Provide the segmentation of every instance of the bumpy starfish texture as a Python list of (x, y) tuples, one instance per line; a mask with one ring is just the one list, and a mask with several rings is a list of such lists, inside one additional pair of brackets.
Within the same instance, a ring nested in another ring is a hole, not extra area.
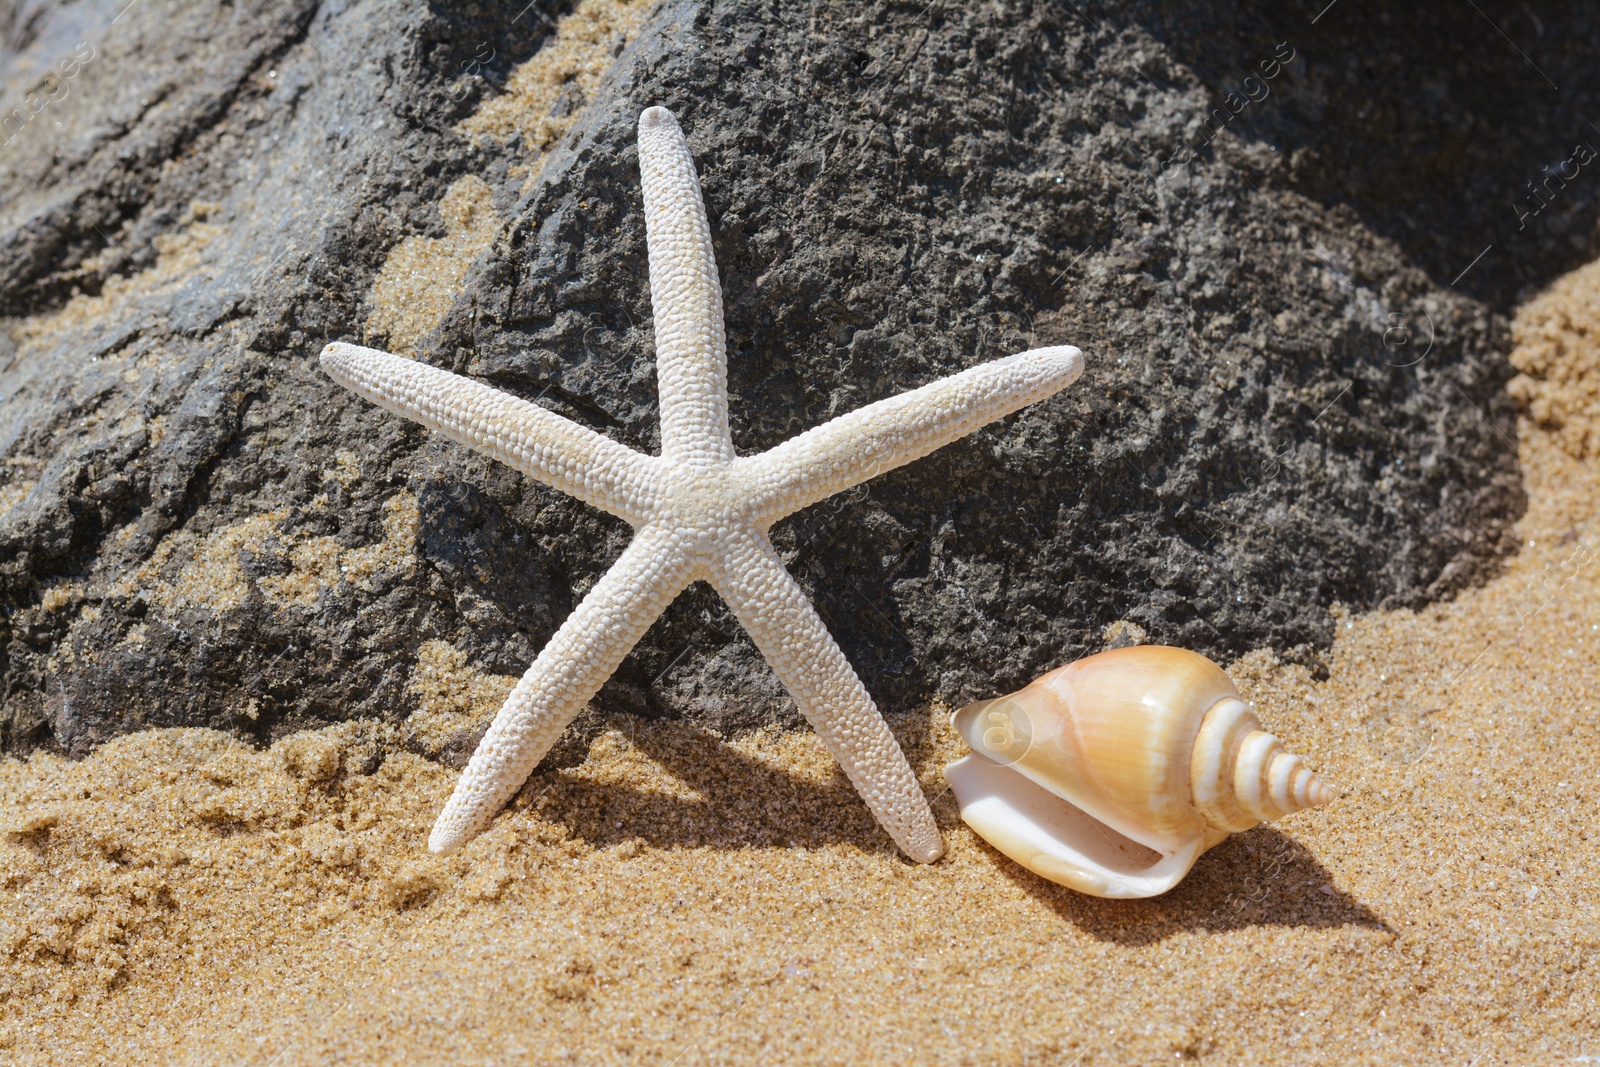
[(1083, 357), (1075, 347), (1042, 348), (996, 360), (832, 420), (757, 456), (737, 457), (729, 433), (722, 295), (709, 229), (691, 152), (673, 115), (654, 106), (640, 116), (638, 131), (656, 345), (663, 455), (645, 456), (536, 405), (460, 376), (395, 355), (342, 343), (328, 344), (320, 360), (330, 376), (361, 396), (629, 522), (637, 531), (627, 549), (553, 636), (501, 708), (431, 832), (429, 848), (447, 855), (471, 840), (515, 792), (558, 737), (677, 594), (695, 580), (708, 580), (726, 601), (884, 829), (909, 857), (930, 863), (944, 852), (940, 834), (915, 776), (869, 694), (767, 538), (772, 523), (804, 507), (916, 459), (1071, 384), (1082, 373)]

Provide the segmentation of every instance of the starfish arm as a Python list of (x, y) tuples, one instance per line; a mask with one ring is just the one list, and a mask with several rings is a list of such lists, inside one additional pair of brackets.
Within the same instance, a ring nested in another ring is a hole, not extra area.
[(517, 791), (567, 725), (600, 688), (660, 614), (694, 577), (694, 565), (674, 531), (652, 526), (641, 529), (616, 563), (596, 584), (550, 640), (500, 709), (431, 831), (428, 848), (436, 854), (452, 854), (475, 836)]
[(335, 380), (368, 401), (421, 424), (637, 526), (646, 521), (656, 491), (655, 460), (546, 409), (463, 376), (382, 351), (337, 342), (327, 345), (320, 358), (323, 367)]
[(641, 114), (638, 126), (638, 144), (644, 201), (655, 340), (663, 454), (709, 465), (731, 461), (734, 455), (729, 432), (722, 292), (699, 182), (687, 142), (670, 110), (652, 106)]
[(1065, 346), (1032, 350), (977, 366), (904, 394), (868, 405), (803, 433), (762, 454), (740, 460), (741, 476), (754, 502), (751, 515), (766, 526), (791, 513), (928, 454), (967, 435), (982, 426), (1051, 395), (1078, 380), (1084, 361), (1077, 348)]
[(749, 528), (733, 534), (713, 566), (711, 581), (738, 618), (880, 824), (907, 855), (920, 862), (934, 862), (943, 852), (943, 843), (924, 794), (902, 752), (861, 681), (801, 589), (783, 565), (765, 535)]

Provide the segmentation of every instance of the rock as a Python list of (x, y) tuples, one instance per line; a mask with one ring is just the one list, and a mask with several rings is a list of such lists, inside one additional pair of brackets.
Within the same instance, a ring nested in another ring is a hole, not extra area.
[[(797, 7), (665, 0), (645, 17), (614, 0), (557, 6), (264, 2), (196, 5), (181, 25), (139, 6), (119, 20), (68, 7), (1, 24), (0, 309), (11, 316), (0, 353), (0, 744), (81, 753), (114, 734), (151, 725), (211, 725), (264, 741), (328, 721), (410, 715), (419, 650), (447, 648), (482, 675), (518, 675), (628, 538), (625, 526), (358, 401), (320, 375), (315, 355), (332, 338), (390, 344), (533, 399), (642, 450), (657, 447), (650, 317), (633, 122), (644, 105), (672, 106), (697, 153), (726, 294), (735, 443), (755, 452), (849, 409), (1032, 344), (1078, 343), (1090, 369), (1070, 392), (778, 526), (774, 541), (884, 709), (900, 712), (1006, 689), (1100, 645), (1112, 621), (1223, 659), (1263, 646), (1312, 663), (1331, 637), (1330, 607), (1420, 606), (1494, 573), (1521, 511), (1504, 314), (1517, 292), (1594, 253), (1595, 176), (1582, 168), (1534, 214), (1505, 207), (1572, 153), (1597, 82), (1581, 46), (1596, 17), (1573, 2), (1517, 27), (1543, 76), (1489, 27), (1433, 2), (1377, 16), (1335, 8), (1312, 26), (1264, 4), (1180, 16), (1159, 5), (1110, 5), (1087, 16), (1054, 5)], [(724, 606), (700, 585), (679, 599), (601, 693), (598, 709), (693, 716), (721, 729), (797, 720), (793, 707)], [(406, 315), (401, 261), (418, 287), (460, 291), (436, 313)], [(509, 119), (476, 122), (500, 100)]]

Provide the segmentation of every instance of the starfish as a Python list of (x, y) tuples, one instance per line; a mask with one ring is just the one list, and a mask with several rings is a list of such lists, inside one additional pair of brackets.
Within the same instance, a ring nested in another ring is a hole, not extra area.
[(1071, 346), (1040, 348), (990, 362), (849, 413), (754, 456), (736, 456), (729, 430), (722, 292), (700, 186), (687, 142), (673, 114), (660, 106), (642, 112), (638, 128), (661, 419), (661, 456), (644, 455), (539, 406), (464, 377), (386, 352), (335, 342), (322, 351), (321, 366), (354, 393), (628, 522), (636, 531), (629, 545), (548, 642), (497, 714), (430, 833), (429, 850), (448, 855), (470, 841), (514, 794), (557, 738), (680, 591), (696, 580), (709, 581), (731, 609), (883, 828), (909, 857), (931, 863), (943, 853), (943, 841), (916, 777), (861, 681), (768, 539), (770, 526), (791, 513), (914, 460), (1073, 383), (1082, 372), (1083, 355)]

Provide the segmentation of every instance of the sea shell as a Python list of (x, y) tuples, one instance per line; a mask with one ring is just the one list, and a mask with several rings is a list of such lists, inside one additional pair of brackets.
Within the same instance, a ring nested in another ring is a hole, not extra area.
[(1187, 873), (1201, 853), (1233, 832), (1332, 800), (1332, 791), (1260, 724), (1223, 670), (1202, 655), (1169, 646), (1134, 646), (1100, 653), (1052, 671), (1014, 694), (962, 707), (951, 720), (974, 752), (944, 769), (965, 822), (994, 847), (1038, 875), (1088, 894), (1106, 897), (1148, 897), (1167, 891)]

